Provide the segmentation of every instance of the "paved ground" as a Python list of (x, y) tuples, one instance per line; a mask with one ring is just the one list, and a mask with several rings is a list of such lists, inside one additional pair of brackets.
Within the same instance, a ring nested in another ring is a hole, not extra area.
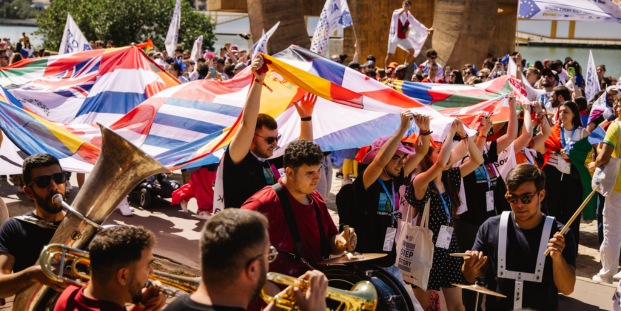
[[(136, 201), (130, 198), (130, 203), (135, 208), (134, 217), (124, 217), (116, 210), (108, 219), (105, 224), (125, 224), (140, 225), (151, 230), (156, 234), (158, 241), (154, 251), (158, 258), (158, 269), (171, 272), (198, 275), (200, 270), (198, 246), (201, 231), (204, 221), (193, 217), (198, 208), (195, 200), (190, 201), (188, 214), (182, 213), (180, 206), (171, 206), (167, 200), (157, 200), (153, 208), (145, 209), (140, 208)], [(578, 279), (574, 293), (567, 297), (560, 295), (560, 310), (579, 311), (612, 310), (612, 297), (615, 287), (611, 285), (594, 284), (589, 278), (599, 270), (599, 248), (595, 221), (582, 221), (581, 228), (581, 235), (577, 268)], [(31, 210), (35, 205), (23, 194), (17, 194), (17, 188), (7, 181), (0, 181), (0, 195), (8, 207), (10, 216), (22, 214)], [(338, 224), (338, 216), (336, 212), (335, 197), (341, 185), (341, 180), (334, 179), (331, 193), (326, 200), (334, 221)], [(73, 191), (68, 197), (69, 202), (74, 199), (78, 191), (76, 186)], [(8, 304), (0, 308), (0, 310), (9, 310), (11, 305), (9, 298)], [(77, 185), (74, 173), (71, 180), (73, 185)], [(181, 174), (175, 174), (174, 179), (181, 180)]]

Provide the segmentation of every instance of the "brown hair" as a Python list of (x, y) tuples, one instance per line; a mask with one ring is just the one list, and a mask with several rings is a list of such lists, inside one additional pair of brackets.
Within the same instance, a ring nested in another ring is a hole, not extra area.
[(270, 130), (274, 130), (278, 128), (278, 127), (277, 123), (275, 119), (269, 115), (263, 113), (259, 113), (257, 119), (257, 121), (255, 129), (262, 129), (263, 126), (267, 127)]
[(511, 169), (507, 176), (506, 181), (506, 186), (509, 191), (513, 191), (520, 187), (523, 184), (527, 182), (534, 182), (537, 191), (543, 190), (545, 185), (545, 173), (536, 166), (531, 164), (520, 164)]
[(206, 222), (201, 234), (200, 244), (202, 272), (203, 279), (207, 284), (230, 285), (238, 278), (248, 261), (254, 256), (258, 256), (257, 249), (270, 238), (267, 234), (268, 222), (266, 217), (259, 212), (233, 208), (229, 208), (216, 214)]
[(23, 162), (22, 169), (22, 177), (24, 184), (29, 186), (32, 180), (32, 170), (39, 167), (46, 167), (56, 165), (58, 165), (62, 172), (62, 168), (57, 158), (50, 154), (37, 154), (33, 155), (27, 157)]
[[(461, 201), (459, 196), (460, 188), (455, 187), (449, 180), (448, 171), (442, 171), (442, 181), (445, 187), (448, 192), (450, 200), (451, 200), (452, 218), (459, 218), (456, 213), (461, 204)], [(436, 148), (430, 146), (426, 156), (424, 156), (420, 164), (421, 172), (425, 172), (431, 168), (434, 164), (430, 157), (433, 152)], [(430, 184), (431, 190), (433, 194), (439, 194), (437, 188), (431, 186), (431, 182)]]

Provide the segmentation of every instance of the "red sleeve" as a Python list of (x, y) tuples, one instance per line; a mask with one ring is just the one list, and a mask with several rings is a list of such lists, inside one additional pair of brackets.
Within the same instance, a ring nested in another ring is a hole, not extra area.
[(431, 81), (427, 78), (425, 78), (420, 82), (425, 83), (431, 83)]
[(76, 309), (75, 302), (75, 297), (80, 289), (81, 288), (73, 285), (70, 285), (62, 292), (57, 301), (54, 308), (54, 311), (72, 311)]

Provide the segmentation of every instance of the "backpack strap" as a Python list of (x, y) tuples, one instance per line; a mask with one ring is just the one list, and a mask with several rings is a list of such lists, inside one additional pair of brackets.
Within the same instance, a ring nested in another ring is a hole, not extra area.
[(280, 204), (282, 209), (295, 245), (296, 250), (296, 254), (299, 258), (303, 256), (303, 248), (297, 224), (288, 198), (284, 188), (280, 183), (281, 182), (276, 182), (272, 187), (277, 195), (281, 204)]

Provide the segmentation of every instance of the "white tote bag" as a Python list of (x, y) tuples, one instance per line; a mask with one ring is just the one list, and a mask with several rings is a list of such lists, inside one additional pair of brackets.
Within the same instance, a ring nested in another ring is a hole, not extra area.
[(430, 199), (426, 202), (421, 222), (421, 226), (412, 225), (411, 205), (407, 209), (405, 217), (399, 220), (399, 230), (397, 240), (397, 261), (395, 265), (401, 270), (404, 281), (415, 285), (426, 291), (433, 261), (434, 245), (432, 240), (433, 236), (433, 232), (428, 227), (430, 204)]
[[(598, 192), (604, 196), (608, 196), (613, 190), (615, 186), (621, 165), (621, 159), (611, 156), (609, 162), (597, 168), (596, 169), (593, 175), (592, 182), (592, 189), (594, 189), (599, 185)], [(619, 136), (616, 147), (621, 141), (621, 122), (617, 122), (617, 126), (619, 126)]]

